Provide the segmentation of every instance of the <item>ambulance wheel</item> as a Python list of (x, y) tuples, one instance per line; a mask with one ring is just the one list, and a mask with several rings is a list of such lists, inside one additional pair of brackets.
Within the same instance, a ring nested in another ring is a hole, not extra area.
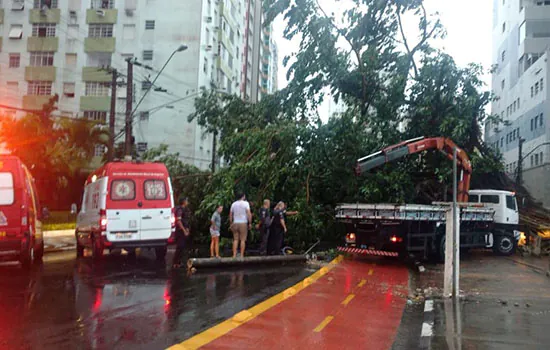
[(98, 260), (102, 258), (103, 257), (104, 249), (103, 243), (102, 243), (100, 239), (98, 239), (94, 238), (92, 241), (92, 256), (94, 260)]
[(157, 262), (158, 261), (164, 261), (167, 253), (167, 248), (166, 246), (164, 247), (159, 247), (155, 248), (155, 253)]
[(34, 260), (35, 263), (39, 263), (42, 262), (44, 253), (44, 241), (42, 240), (39, 246), (35, 249)]
[(30, 269), (31, 266), (34, 259), (34, 245), (30, 244), (26, 251), (21, 254), (19, 261), (25, 270)]

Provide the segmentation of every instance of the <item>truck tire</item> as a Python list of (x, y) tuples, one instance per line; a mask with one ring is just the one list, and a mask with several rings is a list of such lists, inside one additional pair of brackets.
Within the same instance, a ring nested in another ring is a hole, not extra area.
[(158, 261), (165, 261), (165, 259), (167, 252), (167, 247), (165, 246), (163, 247), (159, 247), (155, 248), (155, 253), (157, 262)]
[(517, 243), (513, 236), (507, 235), (499, 235), (494, 237), (493, 250), (495, 254), (503, 256), (509, 256), (514, 254), (517, 246)]
[(99, 260), (103, 257), (104, 249), (103, 243), (99, 240), (95, 238), (93, 238), (92, 241), (92, 256), (94, 260)]

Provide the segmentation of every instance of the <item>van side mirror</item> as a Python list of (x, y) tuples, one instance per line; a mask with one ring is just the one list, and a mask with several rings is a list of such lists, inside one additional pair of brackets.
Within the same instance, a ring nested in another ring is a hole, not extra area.
[(48, 219), (50, 218), (50, 214), (48, 209), (47, 207), (43, 207), (42, 210), (42, 219)]

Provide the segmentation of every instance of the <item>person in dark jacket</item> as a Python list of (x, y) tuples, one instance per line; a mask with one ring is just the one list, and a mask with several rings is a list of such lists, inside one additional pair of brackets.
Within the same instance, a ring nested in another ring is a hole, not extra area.
[(287, 231), (285, 220), (285, 207), (283, 202), (279, 202), (276, 206), (273, 212), (273, 220), (271, 224), (268, 242), (268, 255), (280, 255), (284, 235)]
[(260, 238), (261, 236), (260, 255), (267, 255), (267, 249), (270, 231), (269, 231), (271, 224), (272, 220), (270, 204), (270, 199), (264, 199), (263, 205), (260, 209), (259, 214), (260, 223), (259, 224)]
[(179, 205), (176, 209), (176, 214), (175, 212), (176, 220), (176, 251), (174, 255), (173, 263), (173, 267), (177, 268), (181, 266), (184, 252), (188, 247), (190, 240), (190, 227), (191, 211), (188, 205), (188, 197), (182, 197), (179, 201)]

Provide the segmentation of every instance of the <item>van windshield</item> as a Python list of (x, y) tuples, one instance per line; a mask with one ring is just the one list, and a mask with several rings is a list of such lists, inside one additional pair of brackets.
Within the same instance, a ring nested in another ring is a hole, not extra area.
[(10, 205), (14, 203), (14, 189), (13, 176), (11, 172), (0, 172), (0, 205)]

